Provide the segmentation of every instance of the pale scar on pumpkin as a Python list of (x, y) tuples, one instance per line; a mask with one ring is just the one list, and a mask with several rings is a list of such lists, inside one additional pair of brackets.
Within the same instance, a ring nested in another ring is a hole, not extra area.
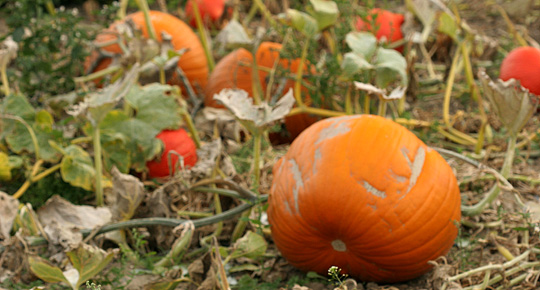
[(291, 166), (292, 175), (295, 182), (295, 188), (294, 186), (293, 191), (294, 207), (296, 212), (299, 213), (298, 196), (299, 189), (304, 186), (304, 182), (303, 181), (301, 172), (299, 167), (296, 161), (292, 159), (288, 160), (288, 161)]
[(415, 186), (416, 182), (422, 171), (423, 166), (425, 161), (426, 155), (424, 148), (420, 147), (417, 150), (413, 161), (411, 161), (407, 155), (408, 151), (406, 148), (402, 148), (401, 151), (405, 157), (409, 166), (411, 169), (411, 174), (409, 178), (409, 184), (405, 194), (409, 193), (411, 189)]
[[(404, 181), (409, 180), (408, 186), (405, 192), (401, 198), (403, 198), (406, 194), (410, 192), (415, 185), (422, 171), (423, 166), (425, 162), (426, 152), (424, 148), (420, 147), (417, 150), (413, 160), (409, 159), (408, 152), (408, 148), (402, 148), (401, 151), (404, 156), (411, 171), (411, 175), (409, 177), (398, 175), (390, 169), (389, 170), (391, 176), (399, 183), (406, 182)], [(368, 192), (380, 198), (384, 198), (387, 196), (385, 191), (380, 190), (376, 188), (367, 181), (363, 181), (363, 184), (359, 182)], [(400, 194), (399, 190), (397, 193)]]
[(319, 134), (319, 138), (317, 140), (314, 145), (318, 145), (320, 143), (324, 141), (349, 132), (351, 129), (347, 123), (345, 122), (339, 122), (343, 120), (342, 118), (338, 118), (332, 122), (332, 124), (327, 127), (322, 129)]

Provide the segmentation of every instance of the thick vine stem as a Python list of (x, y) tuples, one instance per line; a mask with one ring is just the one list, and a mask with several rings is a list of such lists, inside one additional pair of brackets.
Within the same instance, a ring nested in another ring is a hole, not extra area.
[[(501, 188), (498, 184), (495, 184), (488, 193), (481, 201), (476, 204), (472, 206), (462, 206), (462, 214), (466, 216), (472, 216), (477, 215), (483, 212), (483, 210), (497, 198), (500, 192)], [(508, 142), (508, 146), (502, 169), (501, 170), (500, 174), (505, 180), (510, 174), (512, 166), (514, 159), (517, 137), (516, 135), (511, 135)]]
[[(191, 221), (196, 229), (205, 226), (233, 218), (237, 215), (242, 213), (256, 205), (267, 201), (269, 195), (261, 195), (257, 198), (251, 199), (248, 202), (229, 210), (213, 216), (194, 220), (190, 220), (169, 218), (163, 218), (159, 217), (135, 219), (108, 224), (98, 229), (85, 229), (81, 230), (83, 237), (87, 237), (90, 235), (98, 235), (113, 231), (129, 228), (145, 227), (150, 226), (161, 226), (176, 227), (187, 223)], [(47, 244), (48, 242), (44, 237), (29, 237), (26, 239), (29, 246), (38, 246)], [(2, 253), (5, 249), (4, 245), (0, 245), (0, 253)]]

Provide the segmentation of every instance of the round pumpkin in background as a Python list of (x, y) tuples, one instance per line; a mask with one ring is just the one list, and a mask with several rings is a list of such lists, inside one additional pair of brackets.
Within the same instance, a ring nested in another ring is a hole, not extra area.
[[(208, 27), (209, 24), (217, 22), (223, 14), (225, 7), (225, 0), (195, 0), (204, 25)], [(185, 12), (186, 18), (191, 26), (196, 28), (196, 21), (193, 8), (193, 0), (187, 0), (185, 8)]]
[[(161, 41), (163, 31), (172, 37), (171, 44), (176, 51), (184, 48), (188, 49), (180, 58), (177, 65), (183, 70), (192, 86), (203, 88), (207, 85), (208, 71), (207, 60), (201, 43), (198, 37), (188, 25), (181, 20), (174, 16), (160, 11), (150, 11), (150, 20), (156, 33), (157, 40)], [(115, 22), (109, 28), (98, 34), (94, 42), (97, 45), (109, 42), (117, 38), (118, 32), (116, 28), (119, 22)], [(143, 12), (137, 12), (126, 16), (126, 19), (131, 19), (137, 28), (141, 30), (144, 37), (149, 37)], [(113, 44), (100, 48), (103, 50), (115, 54), (121, 54), (122, 50), (118, 44)], [(109, 58), (103, 58), (97, 65), (93, 72), (106, 68), (113, 61)], [(175, 73), (168, 82), (171, 84), (184, 87), (179, 78)], [(85, 65), (86, 68), (90, 67), (90, 64), (96, 60), (99, 54), (96, 52), (92, 52)]]
[[(219, 61), (209, 77), (207, 86), (205, 92), (205, 106), (223, 108), (223, 106), (213, 99), (213, 96), (226, 88), (236, 88), (245, 90), (251, 96), (253, 96), (253, 78), (252, 71), (253, 55), (245, 49), (241, 48), (228, 54)], [(263, 42), (259, 46), (255, 56), (258, 66), (262, 68), (272, 69), (277, 61), (277, 69), (287, 71), (293, 74), (297, 72), (300, 63), (299, 59), (292, 60), (283, 58), (279, 60), (282, 44), (271, 42)], [(305, 114), (299, 114), (285, 118), (285, 126), (287, 130), (282, 137), (275, 134), (271, 135), (271, 139), (280, 141), (277, 143), (284, 143), (291, 142), (295, 138), (306, 128), (318, 120), (318, 118)], [(267, 93), (269, 73), (260, 69), (258, 73), (263, 93)], [(295, 81), (291, 79), (286, 81), (283, 92), (285, 92), (294, 87)], [(309, 105), (312, 102), (308, 95), (304, 93), (304, 102)], [(278, 80), (275, 78), (273, 88), (278, 89)], [(307, 89), (303, 86), (302, 91), (306, 93)], [(307, 64), (304, 68), (307, 72)], [(275, 93), (275, 89), (271, 92)]]
[[(372, 32), (378, 40), (386, 39), (386, 42), (392, 43), (403, 39), (403, 34), (401, 30), (401, 26), (404, 21), (404, 16), (401, 14), (393, 13), (384, 9), (374, 8), (369, 13), (366, 19), (358, 18), (356, 25), (356, 29), (360, 31), (365, 31)], [(403, 52), (403, 47), (401, 46), (396, 48), (396, 51)]]
[(511, 51), (504, 59), (501, 65), (499, 78), (504, 81), (506, 81), (513, 78), (519, 80), (522, 86), (526, 88), (532, 93), (540, 97), (540, 49), (532, 47), (520, 47)]
[(197, 161), (196, 144), (186, 131), (182, 128), (175, 130), (163, 130), (155, 137), (162, 141), (164, 145), (161, 156), (153, 160), (147, 162), (148, 175), (152, 178), (161, 178), (173, 175), (175, 170), (182, 167), (178, 163), (181, 155), (183, 159), (183, 165), (186, 167), (193, 167)]
[(427, 146), (405, 127), (382, 117), (370, 115), (357, 115), (331, 118), (317, 122), (304, 131), (292, 144), (285, 156), (276, 163), (273, 170), (274, 176), (269, 199), (268, 216), (274, 241), (283, 256), (293, 265), (305, 271), (315, 271), (325, 276), (330, 266), (337, 266), (353, 277), (366, 281), (385, 282), (400, 282), (420, 276), (432, 267), (428, 262), (446, 254), (452, 246), (457, 235), (460, 218), (460, 194), (457, 181), (451, 168), (439, 154)]
[(251, 52), (243, 48), (239, 48), (228, 54), (217, 63), (209, 77), (207, 85), (205, 89), (205, 97), (204, 102), (205, 106), (219, 108), (224, 108), (224, 106), (212, 98), (222, 90), (227, 88), (232, 89), (241, 89), (246, 91), (252, 97), (252, 68), (253, 56)]

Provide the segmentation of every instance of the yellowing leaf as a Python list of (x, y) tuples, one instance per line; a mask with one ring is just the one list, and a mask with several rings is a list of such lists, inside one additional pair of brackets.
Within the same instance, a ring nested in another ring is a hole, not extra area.
[(108, 253), (101, 249), (100, 248), (85, 244), (80, 244), (79, 247), (67, 253), (67, 255), (75, 269), (79, 272), (79, 280), (77, 286), (81, 285), (85, 282), (89, 280), (103, 270), (112, 260), (114, 256), (113, 252)]
[(96, 173), (93, 166), (93, 162), (89, 154), (82, 148), (76, 145), (71, 145), (64, 149), (65, 154), (61, 162), (61, 175), (64, 180), (74, 186), (83, 188), (89, 191), (92, 190), (94, 177)]
[(65, 278), (61, 269), (53, 265), (49, 262), (41, 257), (32, 255), (28, 257), (28, 261), (30, 266), (30, 270), (38, 277), (42, 280), (46, 282), (53, 283), (64, 282), (69, 284), (66, 278)]
[(0, 152), (0, 180), (7, 181), (9, 181), (11, 178), (11, 166), (10, 164), (8, 155), (2, 152)]

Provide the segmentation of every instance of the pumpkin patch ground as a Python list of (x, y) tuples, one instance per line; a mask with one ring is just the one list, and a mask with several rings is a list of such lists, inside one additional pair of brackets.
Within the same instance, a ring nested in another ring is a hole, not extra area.
[(96, 289), (295, 290), (540, 289), (540, 45), (540, 1), (356, 1), (334, 0), (279, 1), (201, 1), (75, 1), (19, 0), (0, 5), (0, 289)]

